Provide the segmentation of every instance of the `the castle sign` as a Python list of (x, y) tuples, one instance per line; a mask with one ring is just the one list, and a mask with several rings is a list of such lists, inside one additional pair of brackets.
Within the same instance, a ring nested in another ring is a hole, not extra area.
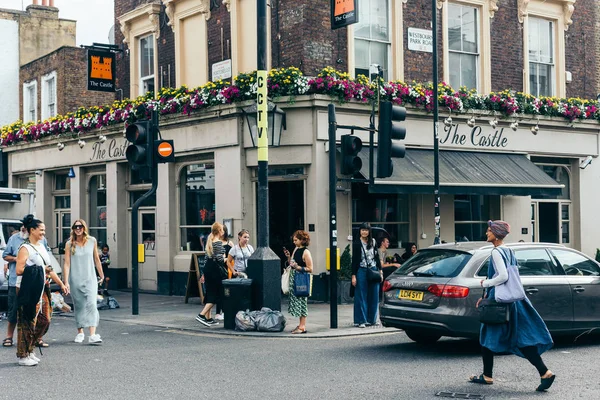
[(87, 78), (88, 82), (87, 86), (88, 90), (94, 91), (113, 92), (115, 91), (115, 54), (111, 52), (88, 49), (88, 53), (87, 57), (88, 61), (88, 71)]
[(128, 140), (120, 139), (112, 139), (104, 143), (99, 141), (94, 143), (92, 147), (92, 153), (88, 161), (109, 161), (117, 159), (121, 159), (125, 157), (125, 151), (129, 144)]
[(493, 149), (502, 149), (508, 147), (508, 139), (505, 135), (505, 127), (489, 127), (478, 125), (473, 126), (472, 128), (461, 124), (451, 124), (451, 126), (445, 126), (443, 134), (440, 134), (439, 143), (443, 145), (465, 146), (470, 147), (470, 146)]

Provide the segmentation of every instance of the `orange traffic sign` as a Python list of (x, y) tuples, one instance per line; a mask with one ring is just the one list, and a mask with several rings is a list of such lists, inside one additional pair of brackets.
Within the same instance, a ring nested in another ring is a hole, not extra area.
[(160, 156), (166, 158), (172, 155), (173, 153), (173, 146), (168, 142), (161, 142), (158, 146), (158, 152)]
[(163, 163), (174, 162), (174, 145), (173, 140), (164, 140), (160, 139), (155, 141), (154, 147), (155, 155), (156, 162)]

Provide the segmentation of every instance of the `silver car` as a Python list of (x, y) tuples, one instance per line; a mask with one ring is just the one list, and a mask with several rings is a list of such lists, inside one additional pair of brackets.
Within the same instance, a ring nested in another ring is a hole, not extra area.
[[(492, 246), (484, 242), (461, 242), (457, 243), (437, 245), (421, 250), (383, 282), (384, 297), (380, 310), (381, 321), (384, 326), (404, 329), (409, 338), (420, 343), (433, 343), (442, 336), (478, 338), (480, 327), (476, 302), (484, 293), (479, 281), (486, 278)], [(506, 245), (515, 251), (522, 282), (528, 297), (553, 335), (578, 333), (600, 327), (600, 264), (582, 253), (560, 245), (544, 243), (516, 243)]]

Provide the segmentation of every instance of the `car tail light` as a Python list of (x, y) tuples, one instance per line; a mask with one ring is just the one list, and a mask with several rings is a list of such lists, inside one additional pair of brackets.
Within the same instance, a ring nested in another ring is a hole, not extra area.
[(436, 284), (428, 286), (427, 292), (428, 291), (438, 297), (455, 298), (464, 298), (468, 296), (469, 292), (469, 288), (467, 287), (452, 285), (443, 285)]
[(390, 282), (386, 280), (386, 281), (383, 282), (383, 289), (382, 287), (383, 292), (386, 292), (392, 289), (392, 286)]

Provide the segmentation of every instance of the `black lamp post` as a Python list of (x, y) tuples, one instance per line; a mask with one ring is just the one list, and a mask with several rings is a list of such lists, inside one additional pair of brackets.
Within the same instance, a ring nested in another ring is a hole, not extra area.
[[(282, 130), (286, 129), (286, 113), (276, 105), (268, 101), (268, 137), (270, 140), (269, 147), (280, 147), (281, 139)], [(242, 109), (245, 116), (250, 135), (252, 141), (253, 147), (258, 147), (257, 134), (257, 107), (256, 103), (254, 103)]]

